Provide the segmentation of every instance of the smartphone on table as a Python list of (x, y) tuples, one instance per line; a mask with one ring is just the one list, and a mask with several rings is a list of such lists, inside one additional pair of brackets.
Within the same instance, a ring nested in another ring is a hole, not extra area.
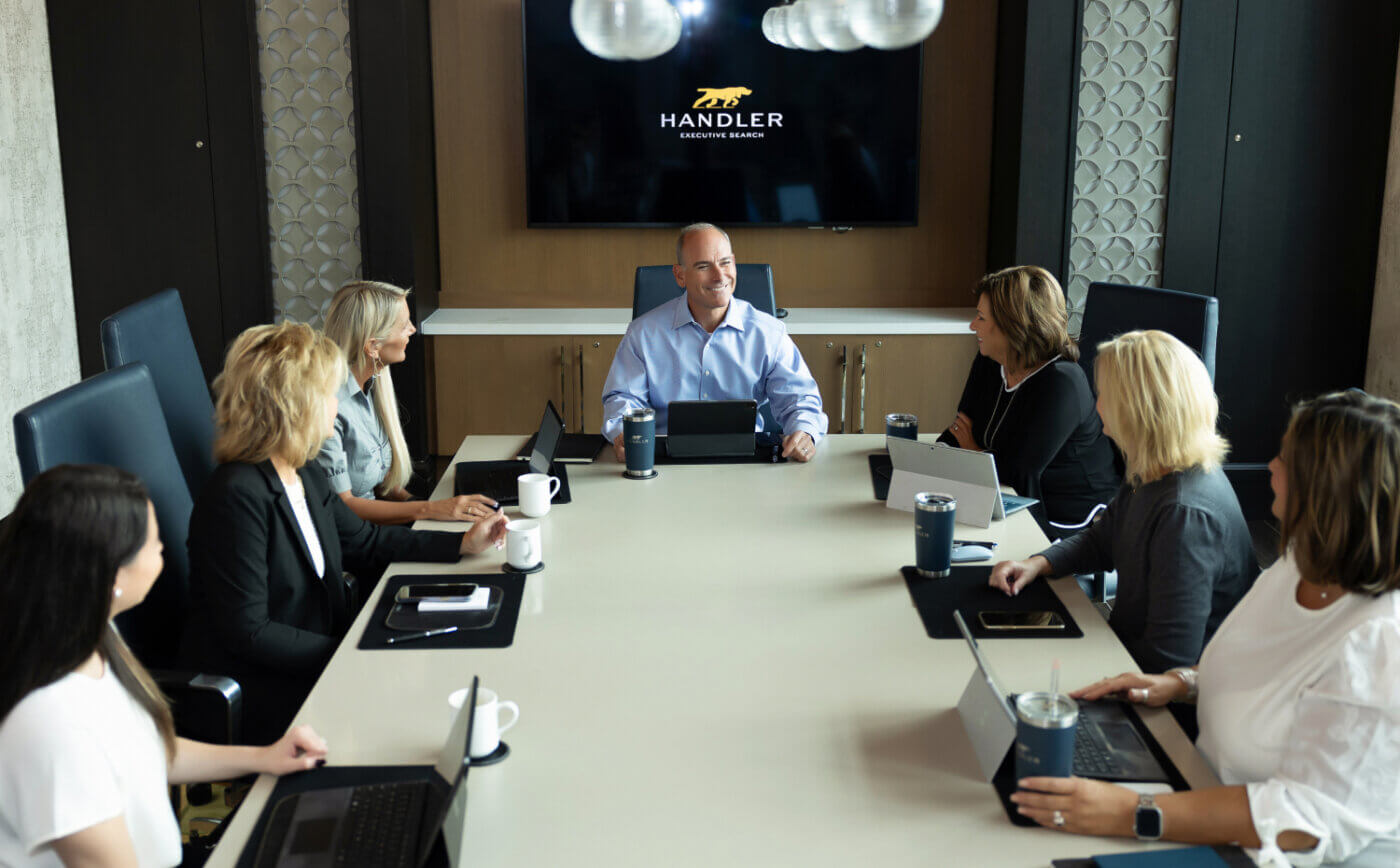
[(479, 586), (474, 583), (444, 583), (440, 584), (408, 584), (401, 587), (395, 595), (395, 602), (400, 604), (437, 603), (446, 603), (467, 602), (476, 592)]
[(983, 611), (978, 613), (978, 619), (984, 629), (991, 631), (1033, 630), (1057, 630), (1065, 628), (1065, 622), (1058, 612), (1042, 610), (1032, 610), (1028, 611)]

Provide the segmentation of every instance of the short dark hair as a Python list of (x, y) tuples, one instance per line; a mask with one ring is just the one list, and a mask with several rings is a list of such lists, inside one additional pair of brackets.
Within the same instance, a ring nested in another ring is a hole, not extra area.
[(1296, 405), (1280, 450), (1288, 491), (1281, 521), (1281, 546), (1291, 552), (1303, 577), (1317, 584), (1335, 584), (1349, 591), (1375, 596), (1400, 588), (1400, 404), (1352, 390), (1322, 396)]
[(977, 297), (988, 296), (993, 321), (1007, 337), (1010, 351), (1017, 364), (1024, 368), (1039, 366), (1058, 355), (1070, 361), (1078, 361), (1079, 349), (1067, 330), (1067, 312), (1064, 292), (1055, 277), (1046, 269), (1036, 266), (1016, 266), (987, 274), (981, 278), (975, 290)]

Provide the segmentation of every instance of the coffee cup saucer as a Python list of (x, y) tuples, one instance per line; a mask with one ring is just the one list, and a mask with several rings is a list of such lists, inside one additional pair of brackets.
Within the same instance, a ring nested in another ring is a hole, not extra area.
[(545, 565), (542, 560), (534, 566), (527, 568), (519, 568), (506, 563), (501, 566), (502, 572), (525, 574), (532, 574), (543, 570)]
[(479, 758), (470, 758), (470, 766), (481, 766), (492, 765), (501, 762), (509, 756), (510, 752), (509, 746), (505, 741), (501, 741), (496, 749), (489, 754)]

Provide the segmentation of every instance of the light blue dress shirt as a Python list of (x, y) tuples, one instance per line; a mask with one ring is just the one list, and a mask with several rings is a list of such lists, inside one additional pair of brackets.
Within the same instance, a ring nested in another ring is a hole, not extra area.
[[(740, 299), (732, 298), (724, 320), (711, 335), (693, 318), (684, 294), (633, 320), (620, 344), (603, 387), (603, 436), (612, 442), (622, 430), (622, 415), (631, 408), (648, 407), (655, 409), (657, 434), (667, 433), (668, 405), (674, 400), (741, 400), (770, 401), (772, 413), (787, 435), (802, 430), (819, 441), (829, 427), (816, 382), (781, 322)], [(755, 431), (762, 430), (761, 418), (755, 419)]]
[[(373, 402), (374, 379), (368, 380), (365, 391), (360, 389), (353, 373), (348, 373), (346, 381), (337, 393), (339, 405), (332, 435), (323, 443), (314, 462), (327, 473), (333, 491), (340, 493), (348, 491), (356, 498), (375, 499), (375, 489), (384, 479), (392, 463), (392, 447), (376, 413)], [(387, 368), (382, 375), (388, 376)]]

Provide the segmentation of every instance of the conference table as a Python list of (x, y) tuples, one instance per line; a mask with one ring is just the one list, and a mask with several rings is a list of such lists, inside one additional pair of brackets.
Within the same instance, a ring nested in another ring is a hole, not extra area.
[[(330, 765), (432, 764), (450, 727), (448, 695), (473, 677), (520, 706), (520, 721), (504, 735), (512, 753), (500, 764), (472, 768), (445, 831), (455, 866), (965, 865), (1046, 866), (1052, 859), (1133, 850), (1150, 845), (1012, 826), (980, 769), (955, 707), (976, 665), (964, 642), (928, 638), (899, 570), (913, 561), (913, 516), (874, 500), (866, 455), (883, 447), (882, 435), (831, 435), (810, 464), (663, 465), (651, 481), (625, 480), (609, 448), (592, 464), (567, 466), (573, 499), (542, 518), (545, 570), (528, 577), (513, 645), (500, 650), (356, 649), (385, 581), (377, 586), (297, 716), (327, 737)], [(1068, 687), (1136, 667), (1073, 578), (1051, 584), (1085, 634), (1081, 639), (987, 639), (980, 644), (1009, 691), (1046, 689), (1054, 658)], [(1167, 711), (1144, 710), (1143, 719), (1192, 788), (1217, 785), (1216, 777)], [(1024, 558), (1046, 545), (1036, 522), (1024, 511), (984, 529), (959, 526), (957, 536), (998, 541), (997, 558)], [(233, 865), (276, 781), (262, 775), (236, 815), (209, 865)], [(396, 564), (386, 573), (500, 573), (503, 550), (444, 565)], [(462, 444), (455, 461), (513, 456), (522, 437), (472, 436)], [(462, 528), (460, 524), (420, 521), (419, 528)], [(433, 497), (451, 495), (450, 470)]]

